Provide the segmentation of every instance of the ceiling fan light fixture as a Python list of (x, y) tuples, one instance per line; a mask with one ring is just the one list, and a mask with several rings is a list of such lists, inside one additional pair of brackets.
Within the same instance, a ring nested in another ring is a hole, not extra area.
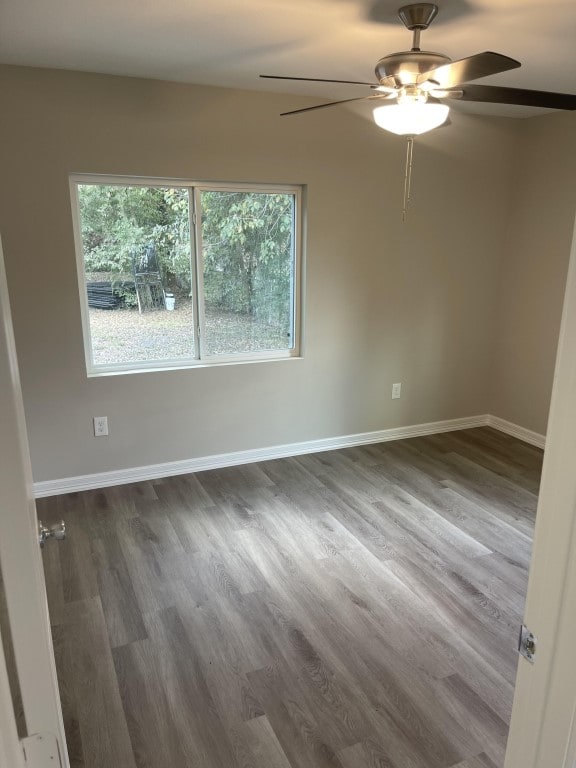
[(408, 101), (403, 103), (376, 107), (373, 111), (373, 116), (377, 125), (387, 131), (400, 135), (414, 136), (422, 134), (442, 125), (448, 117), (449, 106), (439, 103), (425, 103), (417, 101)]

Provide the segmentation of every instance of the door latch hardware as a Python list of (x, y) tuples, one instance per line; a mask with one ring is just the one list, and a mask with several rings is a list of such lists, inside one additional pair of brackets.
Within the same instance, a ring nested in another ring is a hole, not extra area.
[(526, 626), (522, 625), (520, 629), (519, 643), (518, 646), (519, 653), (531, 663), (534, 663), (537, 644), (537, 639), (532, 632), (530, 632)]
[(39, 534), (38, 535), (40, 547), (43, 547), (46, 541), (51, 538), (53, 539), (62, 540), (66, 538), (66, 530), (65, 523), (63, 520), (59, 523), (49, 527), (43, 525), (42, 521), (38, 521)]

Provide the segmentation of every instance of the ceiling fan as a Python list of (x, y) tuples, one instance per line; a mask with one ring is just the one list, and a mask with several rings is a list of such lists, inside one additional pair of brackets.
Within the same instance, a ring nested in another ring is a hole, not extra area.
[(367, 86), (374, 92), (370, 95), (337, 101), (285, 112), (282, 116), (299, 114), (354, 101), (367, 100), (375, 102), (374, 119), (379, 126), (400, 135), (414, 136), (445, 124), (449, 110), (444, 100), (459, 99), (463, 101), (521, 105), (563, 110), (576, 110), (576, 95), (486, 85), (468, 84), (475, 80), (519, 67), (521, 62), (507, 56), (488, 51), (455, 61), (444, 54), (420, 50), (420, 33), (427, 29), (438, 13), (438, 6), (431, 3), (417, 3), (401, 7), (398, 12), (400, 19), (413, 34), (413, 41), (411, 50), (389, 54), (378, 61), (375, 68), (378, 83), (317, 78), (259, 75), (263, 78), (300, 81), (337, 83)]

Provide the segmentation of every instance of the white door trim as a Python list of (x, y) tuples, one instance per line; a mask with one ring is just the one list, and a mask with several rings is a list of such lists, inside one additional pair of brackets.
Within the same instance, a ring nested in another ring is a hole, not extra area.
[(64, 768), (68, 768), (63, 724), (53, 651), (43, 569), (38, 539), (38, 531), (28, 444), (4, 264), (0, 242), (0, 527), (0, 556), (9, 622), (14, 648), (15, 661), (28, 735), (37, 734), (51, 734), (58, 740), (64, 763)]

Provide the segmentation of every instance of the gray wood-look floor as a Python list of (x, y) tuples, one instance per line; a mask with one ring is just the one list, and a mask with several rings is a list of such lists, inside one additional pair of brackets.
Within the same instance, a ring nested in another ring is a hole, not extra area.
[(50, 610), (71, 763), (74, 768), (493, 768), (503, 764), (517, 660), (516, 640), (523, 609), (542, 456), (541, 451), (486, 427), (472, 430), (292, 458), (40, 500), (39, 515), (48, 522), (64, 517), (70, 537), (64, 542), (51, 542), (43, 549)]

